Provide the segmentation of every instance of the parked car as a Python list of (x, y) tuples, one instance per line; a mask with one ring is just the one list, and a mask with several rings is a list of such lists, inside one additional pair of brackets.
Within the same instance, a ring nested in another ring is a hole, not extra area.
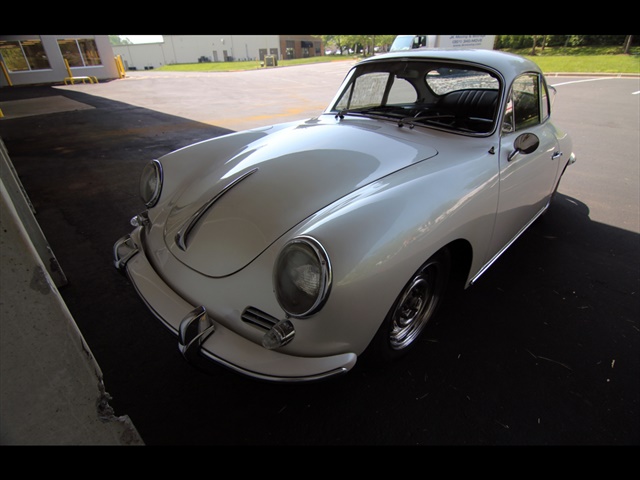
[(537, 65), (523, 58), (495, 51), (437, 51), (419, 49), (371, 57), (352, 67), (329, 107), (316, 118), (229, 134), (192, 145), (148, 162), (141, 175), (140, 190), (146, 210), (133, 218), (134, 230), (114, 245), (115, 266), (125, 271), (149, 309), (177, 336), (179, 349), (189, 361), (221, 364), (252, 377), (283, 382), (317, 380), (349, 371), (364, 354), (373, 360), (388, 362), (408, 352), (437, 311), (453, 279), (459, 276), (467, 288), (547, 209), (566, 167), (575, 161), (570, 137), (551, 121), (551, 91)]

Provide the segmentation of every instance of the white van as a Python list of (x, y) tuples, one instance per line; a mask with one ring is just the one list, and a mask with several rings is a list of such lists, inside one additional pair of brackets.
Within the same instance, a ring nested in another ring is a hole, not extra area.
[(391, 52), (395, 51), (410, 50), (416, 48), (426, 47), (431, 48), (476, 49), (487, 49), (492, 50), (494, 47), (495, 35), (397, 35), (390, 48)]
[(427, 40), (428, 40), (426, 35), (398, 35), (394, 40), (390, 48), (390, 52), (396, 51), (409, 50), (415, 48), (425, 47), (429, 45), (427, 45)]

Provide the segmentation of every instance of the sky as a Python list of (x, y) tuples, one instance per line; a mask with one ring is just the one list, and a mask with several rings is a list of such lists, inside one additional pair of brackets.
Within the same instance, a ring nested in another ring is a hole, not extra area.
[(163, 42), (163, 35), (118, 35), (121, 37), (125, 37), (129, 39), (132, 43), (137, 44), (142, 43), (146, 43)]

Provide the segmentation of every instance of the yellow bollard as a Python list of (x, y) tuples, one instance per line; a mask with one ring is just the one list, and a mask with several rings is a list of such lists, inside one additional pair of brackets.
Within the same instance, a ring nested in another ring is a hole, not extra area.
[(8, 84), (8, 86), (13, 86), (7, 70), (5, 64), (4, 66), (4, 62), (0, 61), (0, 65), (2, 68), (3, 72)]
[(125, 78), (126, 75), (125, 72), (124, 66), (120, 54), (115, 57), (116, 66), (119, 74), (119, 78)]
[(73, 76), (71, 71), (70, 68), (69, 64), (66, 58), (65, 57), (64, 61), (68, 74), (68, 75), (71, 79)]

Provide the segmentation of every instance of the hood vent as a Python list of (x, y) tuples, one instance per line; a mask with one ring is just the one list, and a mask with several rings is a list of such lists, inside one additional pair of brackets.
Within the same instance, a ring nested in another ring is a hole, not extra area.
[(183, 225), (176, 234), (175, 239), (176, 244), (181, 250), (186, 251), (187, 247), (187, 242), (189, 234), (196, 224), (209, 209), (226, 193), (239, 183), (257, 171), (258, 171), (258, 167), (237, 178), (225, 187), (214, 197), (206, 203), (191, 216)]

